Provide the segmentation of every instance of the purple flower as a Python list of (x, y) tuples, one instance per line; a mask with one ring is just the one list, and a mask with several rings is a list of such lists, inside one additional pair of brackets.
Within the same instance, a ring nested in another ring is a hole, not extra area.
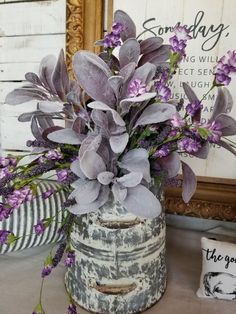
[(222, 134), (221, 128), (222, 128), (221, 124), (218, 122), (214, 121), (211, 123), (206, 125), (205, 128), (207, 128), (210, 133), (207, 139), (209, 142), (216, 143), (220, 141)]
[(200, 113), (200, 112), (203, 107), (203, 106), (200, 101), (194, 101), (193, 103), (189, 103), (186, 107), (186, 110), (187, 114), (191, 116), (192, 117), (193, 117)]
[(142, 81), (138, 79), (136, 79), (130, 82), (132, 83), (129, 84), (128, 91), (128, 96), (131, 97), (136, 97), (141, 95), (145, 93), (146, 91), (146, 85), (142, 83)]
[(117, 35), (113, 33), (111, 33), (107, 34), (104, 38), (103, 43), (104, 48), (114, 48), (121, 45), (120, 36), (121, 35)]
[(11, 172), (8, 167), (6, 167), (1, 169), (0, 170), (0, 180), (4, 178), (6, 178), (10, 176), (11, 174)]
[(40, 164), (44, 164), (47, 160), (44, 156), (40, 156), (38, 159), (38, 163)]
[(169, 100), (171, 96), (171, 92), (170, 88), (166, 86), (160, 82), (156, 82), (155, 85), (155, 87), (158, 93), (158, 97), (163, 101), (167, 101)]
[(54, 150), (49, 150), (45, 155), (46, 158), (50, 160), (58, 160), (62, 158), (63, 157), (60, 151), (56, 149)]
[(11, 166), (15, 167), (17, 163), (17, 159), (12, 157), (0, 157), (0, 167), (4, 167)]
[(10, 164), (10, 160), (8, 158), (0, 157), (0, 167), (6, 167)]
[(105, 49), (110, 48), (114, 48), (121, 45), (121, 39), (120, 35), (121, 33), (124, 29), (124, 26), (120, 23), (117, 22), (113, 23), (111, 32), (106, 35), (105, 36), (102, 42)]
[(156, 150), (156, 151), (153, 155), (154, 158), (160, 158), (168, 156), (170, 152), (170, 148), (169, 145), (163, 145), (160, 149)]
[(8, 217), (12, 214), (13, 210), (12, 208), (4, 206), (4, 205), (0, 203), (0, 221), (2, 221), (8, 218), (10, 218)]
[(56, 175), (57, 175), (57, 179), (59, 182), (63, 182), (67, 179), (68, 175), (68, 171), (67, 169), (63, 169), (61, 170), (57, 170)]
[(192, 38), (189, 34), (189, 30), (185, 27), (187, 26), (176, 25), (173, 30), (178, 40), (181, 40), (186, 41), (192, 39)]
[(173, 127), (180, 128), (185, 126), (186, 125), (186, 121), (183, 119), (182, 118), (179, 113), (175, 113), (172, 117), (171, 121), (170, 121)]
[[(172, 51), (178, 53), (183, 56), (186, 56), (185, 49), (187, 45), (186, 43), (189, 39), (193, 38), (189, 35), (189, 30), (184, 26), (177, 25), (173, 30), (173, 31), (175, 34), (174, 36), (169, 39)], [(182, 59), (178, 60), (181, 61), (181, 60)]]
[(187, 46), (186, 42), (182, 40), (177, 40), (179, 39), (175, 36), (174, 36), (169, 39), (169, 41), (171, 46), (171, 50), (174, 52), (178, 53), (184, 56), (186, 55), (185, 50), (186, 46)]
[(178, 147), (179, 149), (184, 151), (188, 153), (191, 153), (196, 152), (201, 148), (201, 144), (198, 141), (188, 137), (186, 137), (176, 142), (178, 143)]
[(118, 22), (114, 22), (112, 25), (112, 33), (116, 35), (120, 35), (121, 33), (124, 29), (124, 28), (123, 24), (122, 24)]
[(228, 85), (230, 85), (229, 84), (231, 80), (230, 74), (232, 73), (236, 73), (236, 51), (228, 51), (226, 55), (221, 58), (220, 59), (215, 68), (215, 80), (217, 84)]
[(52, 273), (53, 266), (51, 265), (45, 265), (42, 271), (41, 276), (43, 278), (49, 275), (50, 275), (51, 271)]
[(65, 266), (70, 267), (75, 264), (75, 251), (68, 251), (67, 254), (67, 256), (64, 263), (65, 263)]
[(34, 229), (36, 234), (39, 235), (43, 234), (45, 230), (46, 229), (44, 224), (43, 221), (44, 220), (38, 220), (37, 224), (35, 226), (34, 224)]
[(49, 198), (55, 191), (55, 190), (56, 189), (53, 188), (49, 189), (46, 191), (42, 193), (42, 198), (45, 199)]
[(0, 230), (0, 245), (7, 244), (8, 238), (8, 237), (11, 233), (10, 231), (6, 230)]
[(67, 313), (70, 314), (77, 314), (77, 312), (75, 304), (71, 304), (68, 306)]
[(21, 205), (23, 203), (27, 201), (31, 201), (33, 198), (32, 190), (27, 186), (24, 187), (18, 190), (14, 190), (13, 193), (8, 196), (7, 200), (7, 204), (13, 208), (14, 209), (18, 209)]
[(58, 265), (62, 258), (65, 250), (66, 248), (66, 242), (62, 242), (64, 243), (60, 243), (57, 249), (53, 258), (52, 257), (52, 261), (53, 267), (56, 267)]

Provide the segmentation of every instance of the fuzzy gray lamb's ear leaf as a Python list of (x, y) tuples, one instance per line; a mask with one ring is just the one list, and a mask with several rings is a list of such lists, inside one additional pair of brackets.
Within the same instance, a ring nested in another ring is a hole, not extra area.
[(109, 85), (110, 85), (113, 90), (117, 100), (120, 98), (121, 90), (122, 90), (122, 86), (124, 79), (122, 76), (118, 76), (119, 75), (115, 76), (111, 76), (108, 80)]
[(108, 79), (113, 75), (110, 69), (104, 61), (96, 55), (90, 52), (86, 51), (79, 51), (74, 55), (73, 60), (73, 66), (75, 74), (79, 83), (84, 90), (92, 99), (107, 103), (112, 107), (113, 107), (116, 101), (115, 96), (113, 90), (109, 84)]
[(159, 159), (158, 162), (161, 166), (161, 168), (165, 170), (167, 172), (168, 178), (172, 178), (176, 176), (178, 173), (180, 169), (181, 164), (179, 154), (175, 152), (172, 152), (171, 154), (165, 157)]
[(183, 86), (183, 88), (185, 93), (188, 98), (190, 103), (198, 102), (199, 100), (192, 88), (186, 83), (184, 81)]
[(102, 185), (109, 185), (112, 181), (113, 177), (114, 179), (114, 174), (112, 172), (106, 171), (104, 172), (102, 172), (98, 174), (97, 179)]
[(145, 93), (139, 96), (135, 97), (127, 98), (123, 99), (120, 103), (121, 110), (121, 114), (124, 115), (129, 112), (130, 108), (136, 104), (138, 104), (142, 102), (147, 101), (155, 97), (156, 96), (156, 92), (152, 93)]
[(41, 140), (42, 138), (42, 130), (39, 126), (37, 122), (37, 118), (34, 116), (33, 115), (31, 122), (31, 131), (33, 135), (37, 140)]
[(101, 186), (101, 184), (96, 180), (84, 180), (83, 184), (79, 185), (76, 189), (76, 193), (75, 198), (77, 203), (82, 205), (85, 204), (89, 204), (95, 201), (98, 197)]
[(119, 73), (124, 79), (124, 83), (128, 81), (130, 81), (130, 80), (133, 76), (135, 72), (136, 65), (135, 62), (132, 62), (126, 65), (122, 68), (120, 69), (120, 73)]
[(103, 111), (95, 109), (93, 109), (91, 113), (91, 118), (94, 123), (94, 124), (100, 128), (107, 130), (108, 128), (108, 119), (106, 113), (103, 112)]
[[(80, 178), (84, 179), (86, 178), (82, 171), (80, 167), (80, 161), (78, 160), (76, 160), (72, 162), (70, 166), (71, 171), (75, 174)], [(72, 182), (71, 186), (74, 187)]]
[(211, 122), (215, 120), (217, 116), (221, 114), (222, 113), (228, 113), (232, 110), (233, 102), (232, 96), (228, 90), (229, 89), (223, 88), (218, 88), (218, 91), (216, 99), (213, 107), (213, 111), (210, 120)]
[(130, 173), (123, 176), (117, 179), (117, 181), (125, 187), (134, 187), (138, 185), (142, 181), (143, 175), (142, 173), (138, 172), (130, 172)]
[(192, 152), (191, 154), (196, 157), (202, 159), (206, 159), (208, 156), (209, 151), (210, 147), (209, 142), (205, 142), (197, 152)]
[(40, 153), (42, 153), (48, 150), (47, 148), (41, 147), (36, 147), (31, 151), (32, 155), (28, 155), (20, 159), (21, 160), (17, 163), (17, 167), (19, 166), (23, 166), (28, 165), (39, 158), (40, 157)]
[(114, 120), (117, 125), (121, 126), (125, 126), (125, 122), (121, 117), (118, 112), (114, 110), (107, 105), (102, 102), (96, 101), (89, 103), (88, 106), (90, 108), (99, 110), (110, 111), (112, 114)]
[(106, 171), (106, 167), (104, 162), (102, 158), (94, 151), (85, 151), (80, 161), (80, 166), (82, 171), (87, 178), (92, 179), (96, 179), (99, 173)]
[(232, 117), (226, 114), (225, 114), (221, 113), (223, 114), (218, 115), (215, 120), (217, 124), (218, 122), (220, 126), (220, 131), (222, 132), (222, 136), (231, 136), (236, 134), (236, 120)]
[(100, 190), (98, 198), (93, 202), (88, 204), (76, 204), (68, 208), (68, 211), (76, 215), (80, 215), (88, 213), (97, 210), (107, 202), (109, 197), (110, 191), (109, 187), (105, 186), (102, 186)]
[(118, 162), (119, 167), (127, 170), (131, 172), (141, 172), (143, 176), (143, 177), (147, 182), (151, 182), (150, 170), (150, 166), (148, 158), (148, 153), (145, 149), (141, 148), (137, 148), (129, 151), (123, 156), (120, 162)]
[(131, 38), (135, 38), (136, 36), (136, 26), (135, 24), (128, 14), (121, 10), (117, 10), (114, 14), (114, 22), (122, 24), (124, 29), (123, 30), (121, 33), (121, 38), (123, 42), (128, 39)]
[(155, 103), (145, 108), (135, 125), (135, 128), (140, 125), (145, 125), (150, 124), (163, 122), (172, 118), (172, 116), (176, 113), (176, 109), (173, 105), (166, 103)]
[(160, 48), (163, 43), (164, 40), (160, 37), (158, 37), (154, 36), (156, 37), (151, 37), (143, 40), (140, 42), (141, 54), (148, 54)]
[(32, 72), (27, 72), (25, 75), (25, 79), (29, 82), (36, 85), (41, 86), (42, 86), (42, 83), (40, 79), (37, 74), (36, 74)]
[(66, 144), (77, 145), (81, 144), (85, 137), (85, 135), (76, 133), (76, 132), (71, 129), (67, 128), (65, 129), (58, 130), (49, 134), (48, 134), (47, 138), (52, 141), (58, 143)]
[(58, 59), (53, 71), (52, 76), (52, 82), (57, 94), (58, 95), (60, 99), (65, 100), (66, 95), (69, 91), (70, 82), (69, 79), (67, 68), (65, 62), (64, 52), (63, 49), (61, 49)]
[(122, 153), (125, 149), (127, 145), (129, 140), (129, 137), (128, 133), (124, 133), (120, 135), (115, 135), (110, 137), (109, 141), (111, 148), (114, 153), (118, 154)]
[(98, 134), (89, 134), (83, 141), (80, 148), (79, 153), (79, 158), (81, 159), (86, 151), (94, 151), (96, 152), (100, 146), (102, 141), (102, 137), (100, 133)]
[(170, 46), (168, 45), (162, 45), (161, 47), (147, 54), (145, 54), (140, 58), (139, 62), (139, 66), (143, 65), (148, 62), (149, 62), (157, 66), (158, 66), (169, 59), (170, 53)]
[(126, 65), (132, 62), (134, 62), (136, 65), (138, 61), (140, 53), (140, 46), (138, 42), (135, 38), (130, 38), (126, 40), (120, 48), (119, 52), (119, 56), (120, 66), (122, 68)]
[(38, 109), (43, 112), (46, 113), (48, 113), (61, 112), (63, 109), (62, 103), (57, 101), (40, 101), (38, 104)]
[(39, 67), (39, 77), (43, 84), (50, 89), (51, 92), (56, 93), (56, 91), (52, 81), (52, 74), (56, 65), (57, 61), (57, 58), (53, 55), (48, 55), (41, 60)]
[(124, 207), (128, 210), (127, 211), (137, 216), (146, 218), (151, 219), (156, 217), (160, 215), (161, 213), (162, 207), (159, 200), (156, 197), (151, 191), (144, 186), (140, 184), (135, 187), (129, 188), (128, 187), (128, 192), (127, 196), (123, 202)]
[(182, 165), (183, 180), (182, 191), (182, 197), (184, 202), (187, 203), (189, 202), (191, 198), (194, 194), (196, 190), (197, 184), (196, 176), (192, 170), (185, 162), (181, 161)]
[(217, 142), (217, 144), (224, 148), (236, 156), (236, 146), (235, 148), (229, 144), (221, 140)]
[(118, 183), (114, 183), (112, 187), (112, 192), (115, 199), (115, 201), (117, 201), (121, 203), (124, 201), (127, 195), (127, 188), (121, 187)]
[(42, 100), (40, 101), (47, 99), (46, 94), (43, 93), (43, 92), (36, 89), (29, 89), (22, 87), (23, 88), (19, 88), (15, 89), (6, 95), (5, 102), (6, 103), (10, 105), (16, 105), (20, 104), (34, 100)]
[(156, 66), (153, 64), (148, 62), (143, 65), (139, 67), (136, 69), (133, 77), (132, 80), (138, 79), (142, 81), (142, 83), (147, 84), (152, 80), (155, 75), (156, 71)]
[(31, 111), (33, 112), (29, 112), (21, 114), (18, 118), (18, 121), (21, 122), (27, 122), (31, 121), (32, 117), (39, 112), (37, 111)]

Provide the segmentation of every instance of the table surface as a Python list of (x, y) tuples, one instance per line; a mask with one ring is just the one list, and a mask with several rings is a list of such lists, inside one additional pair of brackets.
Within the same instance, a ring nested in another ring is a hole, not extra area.
[[(196, 291), (198, 288), (201, 269), (201, 257), (200, 238), (206, 233), (172, 228), (168, 228), (167, 233), (168, 282), (166, 292), (160, 301), (150, 309), (145, 312), (145, 314), (184, 314), (236, 314), (236, 301), (226, 301), (210, 299), (201, 299), (196, 296)], [(5, 254), (0, 257), (0, 314), (31, 314), (34, 307), (37, 303), (40, 285), (40, 272), (43, 262), (51, 246), (44, 246), (13, 253)], [(60, 264), (46, 280), (43, 295), (43, 303), (46, 314), (66, 314), (68, 302), (63, 282), (65, 268)], [(78, 309), (78, 314), (85, 314), (89, 312), (82, 309)]]

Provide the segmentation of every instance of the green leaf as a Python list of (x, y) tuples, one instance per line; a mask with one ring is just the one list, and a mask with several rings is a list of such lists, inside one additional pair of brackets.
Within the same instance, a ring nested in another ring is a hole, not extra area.
[(209, 130), (205, 128), (199, 127), (198, 130), (199, 135), (204, 139), (207, 139), (209, 137), (210, 133), (210, 131)]
[(12, 244), (20, 238), (21, 237), (15, 236), (12, 232), (10, 235), (9, 233), (7, 240), (7, 244), (10, 245)]
[(53, 265), (53, 260), (51, 252), (50, 252), (46, 259), (45, 258), (44, 264), (45, 266), (49, 265)]
[(35, 307), (34, 312), (36, 314), (45, 314), (45, 312), (43, 308), (41, 303), (40, 303)]
[(43, 219), (43, 224), (46, 229), (49, 225), (50, 227), (50, 225), (53, 221), (53, 217), (49, 218), (47, 218)]

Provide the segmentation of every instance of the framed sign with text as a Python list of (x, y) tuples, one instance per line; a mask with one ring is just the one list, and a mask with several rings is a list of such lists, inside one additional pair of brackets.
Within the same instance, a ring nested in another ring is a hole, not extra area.
[[(204, 98), (202, 120), (206, 122), (212, 111), (216, 95), (214, 90), (207, 94), (213, 79), (213, 68), (221, 56), (228, 51), (236, 49), (236, 23), (234, 15), (236, 4), (235, 0), (170, 0), (166, 2), (155, 0), (132, 0), (128, 1), (116, 0), (101, 1), (95, 0), (91, 6), (91, 1), (67, 0), (67, 38), (67, 54), (71, 55), (75, 50), (89, 48), (88, 41), (92, 42), (101, 37), (102, 23), (108, 25), (114, 11), (118, 9), (126, 11), (135, 22), (140, 39), (155, 36), (162, 36), (168, 44), (168, 38), (172, 36), (173, 27), (178, 23), (185, 25), (191, 30), (192, 39), (189, 43), (187, 49), (187, 56), (178, 71), (174, 79), (169, 83), (172, 91), (172, 99), (178, 100), (185, 97), (182, 86), (183, 82), (187, 82), (194, 90), (200, 99)], [(208, 160), (197, 159), (186, 155), (182, 156), (192, 167), (198, 177), (198, 189), (190, 203), (185, 205), (182, 201), (180, 189), (172, 188), (167, 190), (166, 208), (167, 212), (200, 217), (232, 221), (236, 221), (236, 167), (235, 156), (216, 146), (212, 148)], [(236, 77), (234, 77), (229, 88), (236, 102)], [(74, 44), (76, 37), (70, 35), (71, 30), (76, 30), (76, 26), (80, 30), (79, 34), (74, 32), (81, 44)], [(87, 23), (86, 18), (90, 16), (96, 17), (97, 23)], [(73, 12), (78, 14), (76, 24)], [(232, 114), (236, 117), (236, 105)], [(104, 23), (104, 16), (107, 22)]]

